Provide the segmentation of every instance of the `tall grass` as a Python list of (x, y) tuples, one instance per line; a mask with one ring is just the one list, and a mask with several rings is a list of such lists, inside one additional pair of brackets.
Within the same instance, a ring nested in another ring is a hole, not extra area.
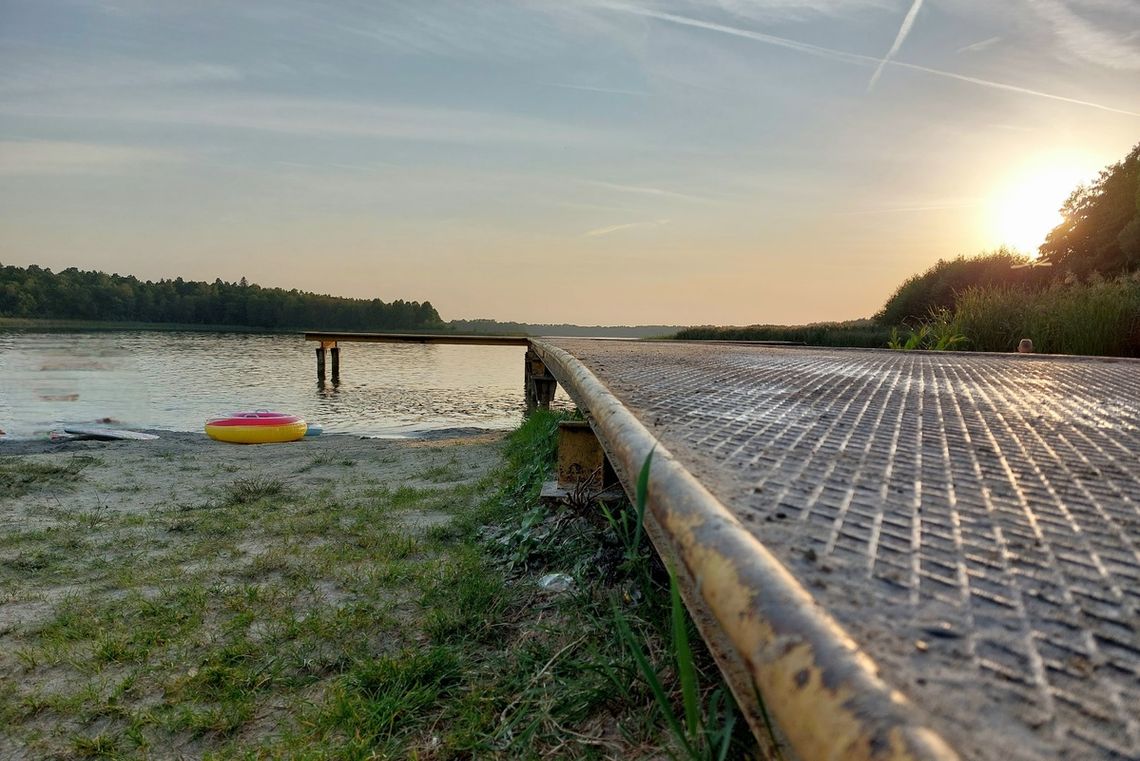
[[(698, 669), (688, 634), (693, 626), (684, 608), (675, 574), (670, 568), (668, 572), (670, 603), (670, 645), (668, 649), (672, 662), (667, 668), (679, 683), (683, 713), (683, 721), (675, 709), (673, 700), (662, 681), (657, 669), (643, 649), (641, 639), (631, 627), (630, 618), (623, 610), (616, 595), (612, 599), (614, 622), (619, 636), (653, 695), (656, 704), (686, 759), (690, 761), (724, 761), (732, 748), (737, 717), (737, 710), (725, 684), (719, 684), (704, 696), (699, 688)], [(627, 563), (645, 556), (641, 530), (647, 506), (649, 474), (653, 455), (652, 450), (643, 464), (638, 478), (635, 508), (632, 512), (636, 522), (636, 530), (631, 534), (626, 523), (618, 523), (611, 512), (605, 512), (611, 528), (618, 532), (626, 546)], [(649, 566), (641, 564), (642, 572), (648, 576)]]
[(917, 349), (943, 351), (962, 349), (968, 340), (960, 331), (959, 325), (947, 309), (932, 309), (928, 317), (909, 327), (906, 335), (900, 333), (898, 328), (892, 328), (887, 348), (898, 350), (912, 350)]
[(674, 338), (680, 340), (782, 341), (817, 346), (858, 347), (871, 348), (884, 346), (889, 338), (889, 328), (866, 319), (841, 322), (818, 323), (800, 326), (762, 325), (720, 327), (708, 326), (691, 327), (677, 333)]
[(1056, 283), (1041, 291), (1012, 287), (975, 287), (967, 289), (958, 296), (954, 321), (959, 331), (967, 337), (969, 349), (1001, 352), (1014, 351), (1022, 338), (1031, 338), (1036, 352), (1067, 354), (1120, 356), (1140, 356), (1140, 273), (1111, 280), (1095, 278), (1087, 282)]

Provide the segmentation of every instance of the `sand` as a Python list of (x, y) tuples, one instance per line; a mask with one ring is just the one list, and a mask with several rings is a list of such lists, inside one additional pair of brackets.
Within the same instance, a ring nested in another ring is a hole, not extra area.
[[(252, 521), (215, 541), (192, 527), (206, 515), (234, 514), (234, 488), (271, 484), (288, 504), (307, 494), (309, 510), (329, 505), (329, 515), (347, 521), (353, 506), (382, 498), (395, 506), (381, 518), (389, 529), (412, 538), (441, 527), (454, 517), (447, 501), (499, 465), (504, 432), (465, 430), (436, 433), (425, 439), (366, 439), (345, 435), (326, 435), (288, 444), (243, 446), (215, 442), (200, 434), (158, 432), (158, 440), (103, 442), (0, 441), (0, 686), (0, 705), (78, 691), (92, 678), (72, 656), (57, 656), (59, 663), (41, 662), (53, 652), (43, 633), (67, 609), (89, 599), (107, 605), (122, 597), (155, 594), (189, 576), (224, 580), (270, 578), (293, 562), (308, 563), (314, 544), (331, 544), (341, 539), (337, 522), (316, 533), (295, 536), (268, 522), (297, 517), (288, 507)], [(19, 728), (0, 733), (0, 758), (34, 758), (57, 751), (72, 733), (88, 730), (59, 710), (34, 716), (22, 711)], [(305, 593), (320, 599), (298, 599), (301, 607), (335, 606), (350, 593), (333, 582), (328, 571), (314, 573)], [(174, 754), (195, 756), (198, 749), (186, 747)], [(120, 578), (139, 577), (139, 584), (120, 582)]]

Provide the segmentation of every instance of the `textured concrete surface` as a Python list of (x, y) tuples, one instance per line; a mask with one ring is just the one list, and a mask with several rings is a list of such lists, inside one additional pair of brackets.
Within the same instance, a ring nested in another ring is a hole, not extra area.
[(579, 358), (792, 572), (877, 662), (885, 679), (909, 696), (966, 759), (1137, 759), (1140, 751), (1140, 363), (1028, 356), (914, 353), (556, 339), (552, 342)]

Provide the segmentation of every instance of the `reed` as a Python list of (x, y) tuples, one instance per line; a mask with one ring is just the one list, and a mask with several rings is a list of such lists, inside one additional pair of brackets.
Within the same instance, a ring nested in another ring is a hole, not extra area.
[(1115, 356), (1140, 356), (1140, 273), (1109, 280), (1095, 277), (1086, 282), (1071, 281), (1058, 283), (1039, 291), (1006, 286), (969, 288), (958, 296), (954, 321), (958, 329), (968, 339), (968, 349), (1001, 352), (1014, 351), (1022, 338), (1031, 338), (1036, 351), (1046, 353)]
[(817, 346), (855, 347), (873, 348), (885, 346), (891, 330), (885, 325), (881, 325), (867, 319), (842, 322), (830, 322), (796, 326), (774, 325), (731, 326), (725, 327), (703, 326), (686, 328), (672, 337), (678, 340), (778, 341)]

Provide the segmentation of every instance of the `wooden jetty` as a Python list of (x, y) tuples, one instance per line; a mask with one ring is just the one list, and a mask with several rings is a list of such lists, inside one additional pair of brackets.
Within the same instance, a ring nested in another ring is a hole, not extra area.
[(462, 335), (438, 334), (378, 333), (319, 332), (311, 331), (303, 333), (305, 340), (319, 342), (316, 351), (318, 380), (323, 382), (326, 377), (326, 351), (331, 355), (331, 375), (334, 382), (339, 381), (340, 369), (340, 342), (442, 344), (505, 346), (529, 346), (529, 338), (521, 336)]

